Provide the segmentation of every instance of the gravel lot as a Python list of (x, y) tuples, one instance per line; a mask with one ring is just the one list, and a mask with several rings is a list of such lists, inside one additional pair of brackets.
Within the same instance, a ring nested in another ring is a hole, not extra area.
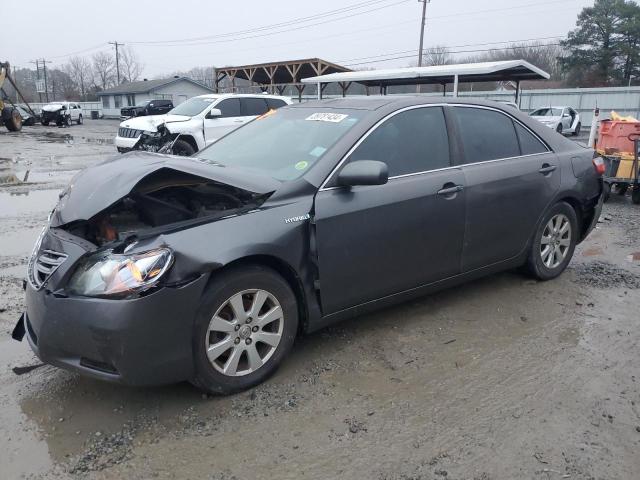
[(614, 196), (606, 206), (599, 228), (578, 248), (568, 271), (555, 281), (540, 283), (514, 272), (503, 273), (371, 315), (357, 318), (299, 340), (291, 357), (269, 382), (251, 391), (225, 398), (206, 397), (188, 384), (140, 390), (98, 382), (47, 366), (19, 369), (39, 364), (26, 343), (13, 342), (8, 335), (23, 308), (21, 281), (31, 247), (59, 191), (77, 170), (116, 154), (112, 141), (118, 121), (87, 121), (84, 125), (65, 128), (34, 126), (15, 134), (0, 132), (0, 183), (0, 205), (0, 438), (0, 478), (5, 479), (291, 479), (478, 479), (637, 479), (640, 468), (640, 323), (640, 209), (627, 198)]

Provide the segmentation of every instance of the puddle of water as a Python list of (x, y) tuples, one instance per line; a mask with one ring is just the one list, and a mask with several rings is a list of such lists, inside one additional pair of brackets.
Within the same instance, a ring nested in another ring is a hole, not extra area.
[(29, 255), (34, 244), (41, 230), (41, 226), (36, 228), (29, 228), (11, 232), (0, 235), (0, 256), (24, 256)]
[(45, 213), (50, 211), (56, 204), (58, 200), (59, 190), (33, 190), (21, 193), (11, 192), (0, 192), (0, 217), (14, 217), (22, 215), (41, 212)]

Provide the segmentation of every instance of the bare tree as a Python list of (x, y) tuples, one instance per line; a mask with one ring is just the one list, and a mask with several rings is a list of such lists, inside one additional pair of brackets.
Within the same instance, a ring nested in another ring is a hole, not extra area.
[(453, 59), (447, 47), (442, 45), (438, 45), (427, 49), (423, 51), (423, 65), (428, 66), (447, 65), (452, 63)]
[(94, 78), (93, 80), (96, 86), (104, 90), (115, 84), (115, 59), (111, 54), (104, 52), (99, 52), (91, 56), (92, 62)]
[(68, 65), (65, 65), (64, 70), (72, 79), (75, 83), (80, 93), (82, 101), (85, 101), (93, 79), (91, 64), (85, 57), (76, 56), (69, 59)]
[(120, 58), (120, 67), (124, 77), (125, 81), (131, 82), (139, 80), (144, 66), (139, 59), (138, 55), (136, 53), (132, 48), (127, 46), (121, 49)]

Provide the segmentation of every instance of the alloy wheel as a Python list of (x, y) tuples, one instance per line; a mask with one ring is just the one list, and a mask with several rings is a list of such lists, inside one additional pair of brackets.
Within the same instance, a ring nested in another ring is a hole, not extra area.
[(210, 363), (219, 372), (228, 376), (242, 376), (255, 372), (269, 360), (276, 350), (282, 338), (284, 323), (284, 317), (282, 307), (274, 295), (264, 290), (256, 289), (238, 292), (223, 302), (210, 320), (205, 342), (206, 352)]
[(546, 225), (543, 231), (540, 243), (540, 254), (543, 264), (548, 268), (553, 269), (559, 266), (563, 262), (567, 255), (571, 245), (571, 225), (567, 216), (563, 214), (557, 214), (550, 219)]

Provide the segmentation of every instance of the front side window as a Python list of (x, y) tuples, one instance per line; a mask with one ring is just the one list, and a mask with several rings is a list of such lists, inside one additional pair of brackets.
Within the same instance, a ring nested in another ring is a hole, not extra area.
[(285, 101), (280, 99), (270, 98), (266, 99), (269, 109), (277, 109), (279, 108), (287, 105)]
[(472, 163), (520, 156), (519, 144), (513, 122), (507, 115), (492, 110), (468, 107), (454, 107), (458, 127), (464, 150), (465, 163)]
[(562, 109), (551, 107), (547, 107), (549, 108), (542, 108), (534, 111), (529, 115), (533, 116), (537, 116), (546, 117), (544, 116), (554, 117), (561, 116), (562, 114)]
[(223, 100), (214, 107), (220, 110), (222, 114), (221, 117), (237, 117), (241, 116), (240, 109), (240, 103), (239, 99), (235, 98), (231, 98)]
[(352, 153), (349, 157), (349, 161), (366, 160), (374, 160), (381, 161), (387, 164), (390, 177), (433, 170), (450, 166), (448, 135), (443, 111), (441, 107), (426, 107), (408, 110), (397, 114), (387, 120), (372, 131)]

